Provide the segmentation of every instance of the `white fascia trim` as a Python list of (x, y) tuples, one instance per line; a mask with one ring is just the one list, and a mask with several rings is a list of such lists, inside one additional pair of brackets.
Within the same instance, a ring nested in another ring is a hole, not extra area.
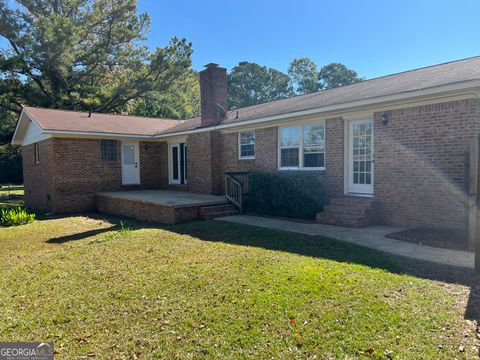
[(133, 134), (115, 133), (97, 132), (77, 131), (55, 130), (50, 130), (46, 129), (45, 132), (46, 133), (54, 135), (75, 135), (85, 137), (93, 137), (97, 138), (99, 137), (106, 138), (104, 137), (119, 138), (124, 138), (143, 139), (154, 140), (155, 138), (151, 135), (141, 135)]
[(416, 90), (355, 101), (343, 103), (322, 107), (259, 118), (210, 127), (201, 128), (179, 132), (154, 135), (141, 135), (131, 134), (78, 131), (68, 131), (43, 129), (33, 117), (23, 108), (12, 140), (12, 144), (21, 144), (17, 137), (23, 113), (42, 130), (44, 134), (76, 136), (85, 137), (133, 138), (153, 141), (157, 139), (167, 138), (181, 136), (186, 136), (197, 133), (233, 128), (242, 128), (246, 126), (260, 124), (305, 116), (310, 116), (342, 111), (350, 109), (374, 105), (383, 105), (387, 103), (399, 102), (417, 98), (419, 101), (423, 98), (429, 97), (441, 94), (452, 95), (451, 93), (462, 91), (471, 90), (470, 94), (478, 98), (478, 92), (480, 89), (480, 79), (459, 82), (420, 90)]
[(472, 96), (478, 96), (477, 92), (480, 87), (480, 79), (478, 80), (471, 80), (445, 85), (419, 90), (408, 91), (406, 92), (360, 100), (342, 103), (323, 107), (287, 113), (233, 123), (184, 131), (175, 133), (155, 135), (155, 138), (162, 138), (181, 135), (186, 135), (215, 130), (234, 128), (241, 128), (246, 126), (305, 116), (318, 115), (326, 113), (337, 112), (353, 108), (357, 108), (374, 105), (383, 105), (387, 103), (399, 102), (414, 99), (422, 100), (423, 98), (441, 94), (448, 94), (464, 90), (474, 89), (476, 91), (471, 91)]
[(18, 143), (16, 138), (17, 136), (21, 121), (22, 121), (23, 109), (22, 110), (22, 111), (17, 122), (14, 133), (12, 137), (11, 144), (14, 145), (20, 145), (20, 143)]
[[(21, 126), (23, 126), (25, 116), (26, 112), (23, 108), (19, 116), (19, 121), (18, 119), (17, 124), (14, 133), (12, 137), (11, 144), (14, 145), (22, 145), (22, 141), (21, 139), (17, 139), (19, 130)], [(30, 118), (27, 114), (26, 116), (29, 118)]]

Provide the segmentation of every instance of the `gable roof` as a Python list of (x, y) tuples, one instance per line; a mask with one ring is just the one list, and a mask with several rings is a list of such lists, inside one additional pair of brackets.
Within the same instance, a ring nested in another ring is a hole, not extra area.
[[(396, 96), (406, 98), (415, 98), (423, 91), (428, 91), (440, 93), (448, 86), (457, 85), (458, 89), (480, 88), (480, 56), (465, 59), (417, 69), (367, 80), (357, 83), (305, 95), (292, 97), (228, 111), (226, 118), (217, 127), (227, 127), (245, 124), (261, 119), (268, 121), (275, 117), (294, 116), (306, 111), (313, 110), (320, 112), (329, 109), (345, 109), (361, 102), (380, 103), (389, 96)], [(90, 118), (86, 112), (80, 112), (29, 107), (23, 107), (24, 112), (46, 133), (86, 134), (149, 137), (153, 138), (169, 136), (201, 129), (200, 117), (187, 120), (162, 119), (121, 115), (92, 113)], [(21, 143), (21, 131), (16, 131), (12, 143)], [(21, 120), (17, 126), (17, 130), (21, 127)]]
[(101, 133), (109, 134), (151, 136), (170, 128), (182, 122), (180, 120), (152, 118), (109, 114), (92, 113), (90, 117), (88, 113), (84, 112), (69, 111), (31, 107), (26, 106), (22, 109), (45, 131), (50, 132), (58, 132)]
[(480, 56), (470, 58), (426, 67), (376, 78), (349, 85), (299, 96), (296, 96), (230, 111), (227, 118), (224, 122), (225, 124), (272, 116), (334, 105), (375, 98), (390, 95), (417, 91), (445, 85), (480, 79)]

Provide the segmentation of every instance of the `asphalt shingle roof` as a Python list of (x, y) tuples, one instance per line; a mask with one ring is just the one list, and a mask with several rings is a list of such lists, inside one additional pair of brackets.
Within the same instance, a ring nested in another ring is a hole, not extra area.
[(30, 107), (25, 106), (24, 110), (36, 120), (42, 129), (53, 131), (66, 131), (92, 133), (92, 132), (103, 133), (109, 133), (129, 135), (152, 136), (182, 123), (180, 120), (164, 119), (108, 114), (92, 113), (91, 118), (87, 112), (81, 112), (40, 108)]
[[(232, 124), (244, 121), (297, 112), (300, 111), (342, 104), (362, 100), (377, 98), (383, 96), (411, 92), (461, 82), (480, 79), (480, 56), (470, 58), (408, 71), (372, 79), (341, 87), (300, 96), (293, 97), (229, 111), (226, 118), (221, 124)], [(141, 117), (92, 113), (92, 117), (88, 117), (88, 113), (28, 107), (23, 107), (39, 124), (45, 130), (109, 133), (150, 136), (181, 132), (195, 129), (201, 127), (200, 118), (185, 120), (160, 119)]]

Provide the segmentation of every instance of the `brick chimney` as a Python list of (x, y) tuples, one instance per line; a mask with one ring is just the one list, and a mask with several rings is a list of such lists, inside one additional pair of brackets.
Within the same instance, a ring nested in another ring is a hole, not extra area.
[(206, 68), (200, 72), (201, 107), (201, 126), (210, 126), (223, 120), (222, 109), (218, 106), (219, 104), (226, 112), (227, 108), (227, 80), (226, 69), (218, 66), (218, 64), (210, 63), (205, 66)]

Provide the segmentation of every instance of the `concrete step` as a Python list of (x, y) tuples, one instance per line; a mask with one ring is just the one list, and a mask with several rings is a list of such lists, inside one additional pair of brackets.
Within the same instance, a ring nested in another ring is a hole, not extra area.
[(221, 205), (204, 206), (199, 209), (199, 214), (201, 219), (211, 219), (219, 217), (228, 216), (239, 214), (239, 211), (234, 205), (230, 204), (223, 204)]
[(232, 211), (222, 211), (211, 213), (209, 219), (211, 219), (223, 217), (237, 215), (241, 214), (239, 210), (234, 210)]
[(369, 197), (359, 197), (349, 196), (346, 196), (342, 197), (338, 197), (330, 199), (330, 204), (333, 205), (337, 205), (341, 206), (344, 205), (349, 206), (353, 205), (362, 206), (368, 206), (368, 205), (373, 203), (373, 198)]

